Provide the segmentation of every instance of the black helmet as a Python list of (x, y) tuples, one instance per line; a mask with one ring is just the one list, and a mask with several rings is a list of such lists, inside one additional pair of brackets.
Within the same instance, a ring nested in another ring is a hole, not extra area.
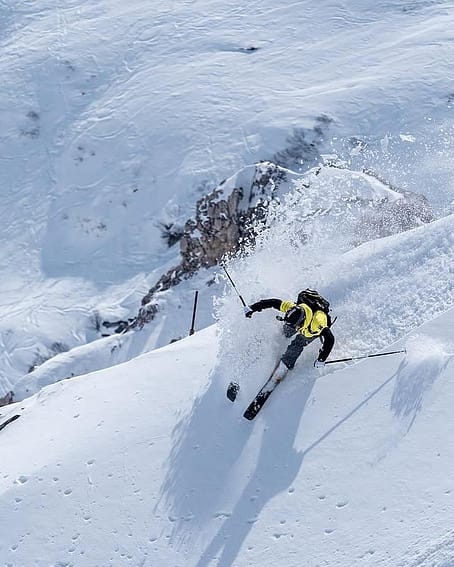
[(303, 290), (298, 293), (297, 302), (299, 304), (304, 303), (307, 298), (307, 293), (305, 293), (309, 290)]

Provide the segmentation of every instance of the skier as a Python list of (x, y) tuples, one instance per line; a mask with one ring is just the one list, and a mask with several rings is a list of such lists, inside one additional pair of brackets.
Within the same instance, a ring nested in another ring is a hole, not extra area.
[(334, 345), (334, 337), (330, 328), (331, 320), (329, 313), (329, 303), (315, 291), (307, 289), (298, 294), (297, 302), (272, 298), (268, 299), (263, 299), (249, 306), (244, 307), (245, 317), (250, 318), (255, 313), (271, 307), (284, 313), (284, 317), (276, 317), (284, 322), (284, 335), (288, 338), (296, 334), (296, 336), (288, 346), (275, 371), (274, 377), (276, 381), (281, 381), (289, 370), (293, 368), (304, 348), (316, 338), (320, 338), (322, 345), (318, 357), (313, 363), (316, 368), (323, 367)]

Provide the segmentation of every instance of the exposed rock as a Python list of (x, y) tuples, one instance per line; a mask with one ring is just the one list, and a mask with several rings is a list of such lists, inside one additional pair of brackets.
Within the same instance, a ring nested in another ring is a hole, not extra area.
[(140, 326), (154, 319), (159, 307), (151, 302), (156, 293), (164, 291), (177, 284), (182, 280), (190, 277), (201, 268), (206, 268), (217, 265), (225, 255), (237, 252), (242, 244), (253, 240), (256, 223), (266, 218), (267, 209), (270, 202), (280, 194), (279, 188), (284, 182), (286, 190), (288, 179), (293, 173), (270, 162), (262, 162), (255, 165), (246, 167), (237, 174), (197, 201), (195, 219), (190, 219), (186, 222), (180, 242), (181, 263), (162, 276), (142, 299), (142, 307), (137, 318), (128, 328)]
[(0, 397), (0, 407), (10, 404), (13, 402), (13, 392), (11, 391), (2, 397)]
[(183, 273), (190, 275), (202, 267), (210, 267), (218, 264), (224, 255), (236, 253), (242, 244), (253, 236), (255, 223), (265, 218), (269, 203), (278, 196), (280, 185), (287, 180), (287, 171), (271, 162), (264, 162), (244, 169), (239, 174), (227, 181), (197, 202), (195, 220), (191, 219), (186, 223), (183, 236), (180, 242), (180, 251), (182, 259), (180, 266)]

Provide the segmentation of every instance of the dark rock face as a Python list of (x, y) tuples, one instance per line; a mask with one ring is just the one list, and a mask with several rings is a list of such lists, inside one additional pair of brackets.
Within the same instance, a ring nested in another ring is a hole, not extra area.
[(235, 252), (239, 243), (244, 223), (243, 215), (239, 209), (239, 205), (243, 197), (243, 188), (234, 188), (230, 195), (224, 195), (223, 189), (216, 189), (211, 193), (198, 201), (196, 207), (196, 220), (190, 220), (186, 223), (183, 236), (180, 242), (180, 251), (182, 258), (181, 266), (184, 272), (192, 273), (201, 267), (209, 267), (215, 265), (226, 252)]
[(190, 277), (201, 268), (207, 268), (217, 265), (225, 255), (233, 254), (239, 250), (242, 244), (250, 241), (254, 236), (254, 228), (258, 222), (265, 219), (269, 203), (279, 195), (281, 184), (287, 185), (287, 177), (290, 172), (270, 162), (264, 162), (245, 168), (237, 175), (222, 183), (210, 193), (202, 197), (196, 204), (195, 218), (186, 221), (180, 243), (181, 260), (179, 264), (164, 274), (142, 299), (142, 306), (136, 319), (130, 327), (141, 327), (155, 317), (158, 309), (156, 305), (150, 303), (155, 294), (176, 285), (182, 280)]
[(253, 167), (245, 168), (236, 179), (242, 185), (232, 187), (232, 181), (223, 184), (197, 202), (195, 220), (190, 220), (186, 223), (183, 236), (180, 242), (180, 251), (182, 258), (181, 266), (183, 271), (190, 275), (202, 267), (210, 267), (218, 264), (223, 255), (236, 253), (241, 245), (253, 238), (254, 227), (257, 222), (266, 218), (267, 209), (270, 202), (278, 196), (280, 185), (287, 180), (286, 170), (270, 162), (264, 162)]
[(7, 394), (2, 397), (0, 397), (0, 407), (7, 405), (13, 402), (13, 392), (8, 392)]

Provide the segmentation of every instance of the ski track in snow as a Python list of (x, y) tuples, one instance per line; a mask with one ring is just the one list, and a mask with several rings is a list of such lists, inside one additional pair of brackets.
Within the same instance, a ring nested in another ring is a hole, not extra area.
[(443, 536), (437, 537), (429, 543), (426, 538), (422, 538), (418, 543), (418, 549), (408, 551), (405, 562), (399, 563), (399, 567), (409, 566), (410, 567), (449, 567), (453, 565), (454, 559), (454, 531), (448, 530)]

